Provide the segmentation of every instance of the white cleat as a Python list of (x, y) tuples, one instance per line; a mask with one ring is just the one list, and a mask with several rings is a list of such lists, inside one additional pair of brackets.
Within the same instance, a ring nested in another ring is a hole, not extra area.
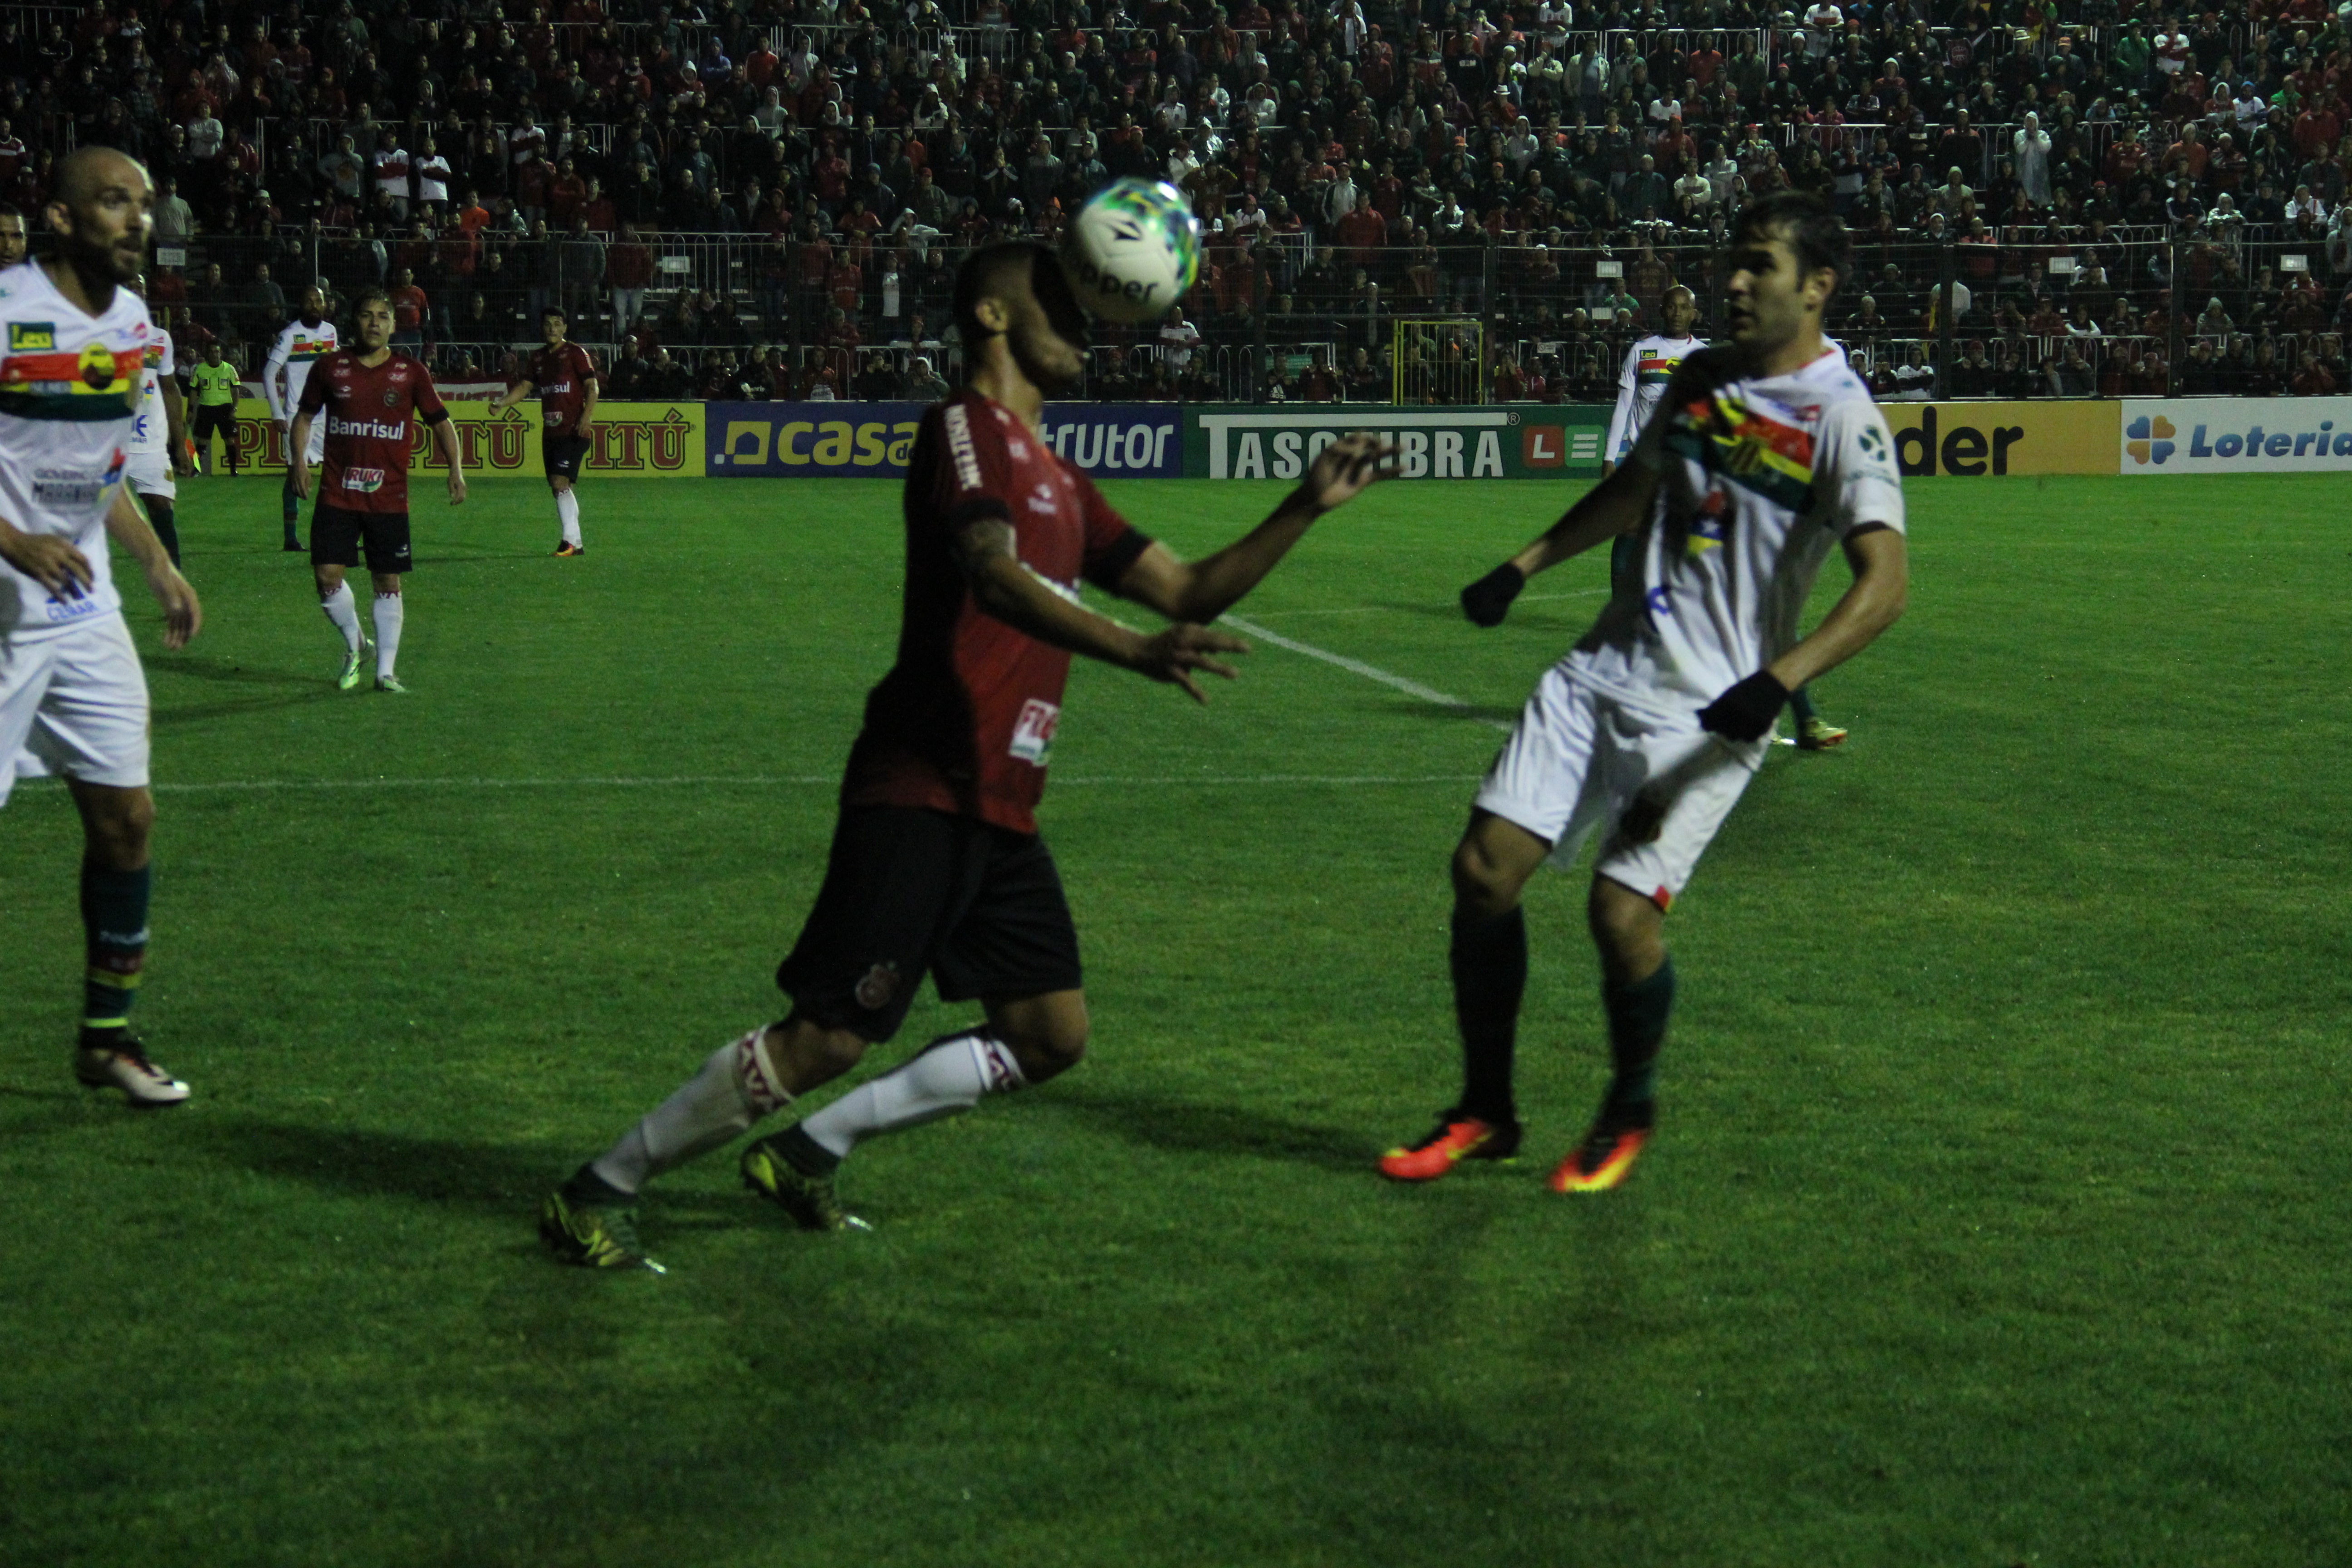
[(154, 1108), (179, 1104), (190, 1098), (190, 1087), (151, 1061), (136, 1039), (126, 1039), (122, 1044), (111, 1046), (81, 1046), (75, 1054), (74, 1073), (83, 1086), (96, 1089), (116, 1087), (123, 1091), (133, 1107)]

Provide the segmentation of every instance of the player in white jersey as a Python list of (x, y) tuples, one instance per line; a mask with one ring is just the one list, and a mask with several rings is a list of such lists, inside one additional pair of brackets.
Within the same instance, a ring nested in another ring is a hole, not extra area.
[[(1822, 310), (1846, 270), (1845, 228), (1816, 196), (1782, 191), (1743, 210), (1727, 261), (1728, 341), (1686, 358), (1625, 464), (1503, 567), (1464, 592), (1465, 609), (1482, 625), (1496, 624), (1528, 576), (1630, 531), (1635, 556), (1593, 628), (1542, 679), (1486, 779), (1454, 859), (1452, 970), (1465, 1061), (1464, 1094), (1426, 1139), (1384, 1156), (1381, 1169), (1395, 1180), (1430, 1181), (1464, 1158), (1507, 1158), (1519, 1142), (1510, 1062), (1528, 959), (1521, 889), (1541, 863), (1569, 866), (1595, 828), (1602, 835), (1588, 900), (1615, 1072), (1596, 1122), (1552, 1173), (1554, 1191), (1601, 1191), (1621, 1181), (1654, 1125), (1654, 1069), (1673, 999), (1674, 973), (1663, 940), (1664, 916), (1763, 758), (1775, 719), (1795, 688), (1864, 647), (1902, 613), (1907, 586), (1904, 505), (1888, 428), (1864, 384), (1820, 332)], [(1832, 548), (1843, 549), (1855, 580), (1811, 635), (1799, 637), (1797, 619)]]
[[(1672, 376), (1684, 360), (1707, 344), (1691, 331), (1698, 314), (1695, 294), (1679, 283), (1667, 290), (1662, 304), (1664, 331), (1638, 340), (1628, 351), (1621, 374), (1618, 394), (1604, 448), (1603, 479), (1607, 478), (1626, 457), (1654, 413)], [(1790, 703), (1798, 727), (1793, 743), (1806, 751), (1828, 750), (1845, 742), (1849, 732), (1818, 717), (1806, 688), (1792, 692)], [(1626, 571), (1633, 535), (1622, 533), (1612, 544), (1612, 579)]]
[[(150, 308), (151, 328), (142, 372), (141, 391), (127, 454), (126, 475), (131, 487), (142, 501), (151, 525), (175, 567), (182, 563), (174, 514), (175, 477), (187, 477), (191, 470), (186, 455), (189, 449), (184, 402), (176, 376), (173, 342), (169, 333), (154, 321)], [(146, 296), (143, 278), (132, 289), (143, 300)]]
[(1648, 421), (1673, 374), (1685, 358), (1706, 344), (1692, 331), (1698, 313), (1695, 294), (1686, 286), (1676, 284), (1666, 291), (1662, 305), (1664, 331), (1640, 338), (1629, 348), (1621, 373), (1618, 394), (1604, 446), (1603, 478), (1622, 462)]
[[(304, 292), (297, 317), (280, 331), (267, 357), (261, 382), (282, 447), (290, 437), (295, 412), (312, 365), (338, 346), (337, 329), (328, 317), (324, 291), (315, 285)], [(298, 534), (299, 498), (294, 487), (295, 463), (288, 451), (288, 468), (281, 492), (284, 551), (304, 550)], [(323, 420), (311, 426), (307, 459), (314, 467), (323, 462), (325, 426)]]
[(0, 803), (20, 772), (62, 773), (84, 824), (80, 901), (87, 936), (84, 1010), (74, 1068), (85, 1085), (121, 1088), (136, 1105), (167, 1105), (187, 1098), (187, 1088), (151, 1062), (128, 1024), (147, 948), (152, 798), (149, 787), (149, 699), (112, 578), (107, 536), (138, 561), (166, 616), (165, 647), (181, 647), (201, 626), (200, 605), (126, 490), (126, 453), (152, 327), (144, 304), (126, 288), (144, 262), (153, 189), (144, 168), (121, 153), (96, 146), (74, 153), (57, 166), (47, 216), (58, 238), (56, 258), (0, 272)]

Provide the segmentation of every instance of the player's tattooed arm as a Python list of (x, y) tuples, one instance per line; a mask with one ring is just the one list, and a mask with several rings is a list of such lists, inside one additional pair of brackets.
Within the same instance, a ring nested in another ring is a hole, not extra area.
[(310, 496), (310, 470), (307, 454), (309, 433), (315, 416), (309, 410), (295, 413), (287, 439), (287, 459), (295, 494), (302, 500)]
[(1247, 652), (1247, 645), (1232, 635), (1197, 625), (1180, 624), (1148, 637), (1087, 609), (1071, 592), (1038, 575), (1020, 561), (1010, 521), (992, 512), (968, 516), (953, 523), (950, 535), (951, 551), (979, 606), (987, 614), (1042, 641), (1183, 688), (1197, 702), (1207, 700), (1194, 678), (1202, 671), (1231, 679), (1237, 673), (1215, 655)]

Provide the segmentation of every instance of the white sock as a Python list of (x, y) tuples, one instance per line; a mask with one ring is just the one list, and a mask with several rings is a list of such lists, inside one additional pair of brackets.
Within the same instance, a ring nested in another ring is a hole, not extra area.
[(331, 623), (342, 636), (351, 652), (357, 653), (362, 645), (362, 631), (356, 613), (354, 596), (348, 582), (339, 584), (334, 595), (320, 600), (320, 607)]
[(975, 1030), (939, 1039), (892, 1072), (866, 1084), (798, 1123), (801, 1131), (836, 1157), (845, 1156), (861, 1139), (918, 1125), (967, 1110), (987, 1094), (1010, 1092), (1026, 1084), (1008, 1046), (980, 1030)]
[(554, 500), (562, 529), (562, 536), (564, 542), (575, 546), (582, 544), (579, 505), (575, 491), (567, 489), (555, 493)]
[(715, 1052), (696, 1076), (633, 1127), (593, 1166), (599, 1177), (622, 1192), (635, 1194), (649, 1178), (723, 1145), (793, 1099), (782, 1088), (768, 1057), (764, 1028), (751, 1032)]
[(376, 639), (377, 674), (380, 679), (394, 675), (404, 614), (403, 595), (378, 593), (375, 596), (373, 614)]

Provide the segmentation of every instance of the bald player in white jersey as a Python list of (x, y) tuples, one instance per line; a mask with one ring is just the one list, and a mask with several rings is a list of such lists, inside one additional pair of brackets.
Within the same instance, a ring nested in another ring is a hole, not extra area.
[[(314, 285), (304, 292), (296, 319), (282, 327), (266, 358), (262, 379), (265, 395), (282, 445), (290, 438), (295, 414), (311, 367), (338, 347), (337, 329), (328, 315), (324, 291)], [(282, 550), (291, 552), (304, 549), (298, 536), (299, 497), (295, 488), (296, 455), (288, 450), (286, 477), (281, 488)], [(313, 468), (324, 462), (325, 421), (311, 425), (306, 459)]]
[[(126, 454), (153, 328), (144, 303), (126, 288), (144, 265), (153, 188), (144, 167), (115, 150), (90, 146), (58, 163), (47, 216), (56, 237), (55, 258), (0, 271), (0, 804), (20, 771), (62, 774), (84, 825), (79, 899), (86, 934), (83, 1016), (73, 1070), (86, 1086), (121, 1089), (135, 1106), (166, 1106), (187, 1099), (188, 1088), (150, 1059), (130, 1024), (147, 952), (152, 831), (148, 691), (112, 578), (109, 537), (137, 562), (165, 615), (165, 647), (178, 649), (200, 628), (201, 606), (126, 490)], [(6, 964), (13, 955), (0, 955), (8, 995), (26, 994)]]
[[(1521, 889), (1541, 864), (1570, 865), (1595, 829), (1603, 834), (1590, 889), (1589, 923), (1599, 952), (1614, 1075), (1593, 1126), (1551, 1174), (1555, 1192), (1601, 1192), (1622, 1181), (1654, 1127), (1654, 1068), (1671, 1008), (1675, 978), (1662, 936), (1665, 913), (1763, 759), (1775, 720), (1795, 689), (1864, 647), (1903, 613), (1907, 585), (1904, 503), (1888, 428), (1865, 387), (1819, 329), (1850, 254), (1845, 228), (1816, 196), (1782, 191), (1743, 209), (1727, 259), (1726, 314), (1731, 338), (1685, 359), (1625, 464), (1509, 562), (1463, 593), (1465, 609), (1479, 625), (1497, 625), (1528, 576), (1621, 534), (1633, 534), (1634, 557), (1594, 627), (1541, 681), (1481, 788), (1452, 866), (1455, 899), (1451, 960), (1465, 1063), (1464, 1093), (1426, 1138), (1382, 1158), (1382, 1173), (1399, 1181), (1432, 1181), (1463, 1160), (1508, 1158), (1521, 1134), (1512, 1094), (1512, 1053), (1528, 961)], [(1811, 635), (1798, 637), (1798, 617), (1832, 549), (1843, 551), (1854, 582)]]

